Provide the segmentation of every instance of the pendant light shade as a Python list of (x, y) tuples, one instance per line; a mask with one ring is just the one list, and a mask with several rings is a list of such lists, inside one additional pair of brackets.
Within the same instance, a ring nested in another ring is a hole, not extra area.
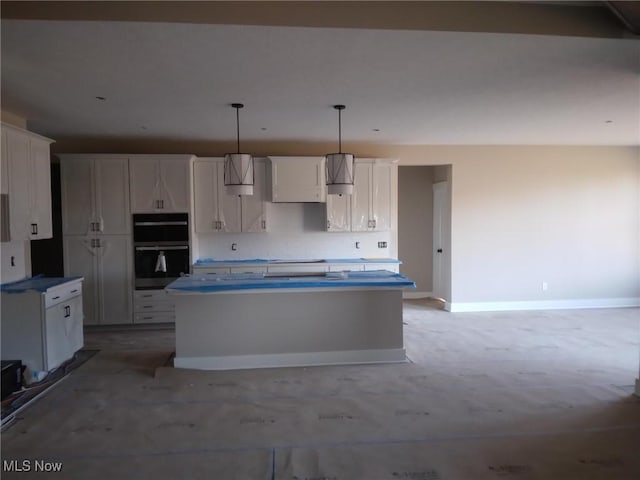
[(342, 153), (341, 148), (341, 111), (345, 109), (345, 105), (335, 105), (334, 108), (338, 110), (339, 122), (339, 153), (326, 154), (326, 175), (327, 193), (334, 195), (352, 195), (354, 186), (354, 154)]
[(233, 103), (232, 107), (236, 109), (237, 129), (237, 153), (229, 153), (225, 155), (224, 166), (224, 183), (227, 195), (253, 195), (254, 179), (254, 168), (253, 159), (250, 154), (240, 153), (239, 126), (239, 109), (245, 105), (238, 103)]

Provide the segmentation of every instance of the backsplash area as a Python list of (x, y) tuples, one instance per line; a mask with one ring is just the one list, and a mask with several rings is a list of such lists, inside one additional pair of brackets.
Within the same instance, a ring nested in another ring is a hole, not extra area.
[[(209, 258), (223, 260), (260, 258), (277, 259), (353, 258), (397, 257), (397, 247), (392, 243), (392, 231), (377, 232), (331, 233), (325, 231), (326, 220), (325, 203), (283, 203), (279, 204), (267, 203), (268, 233), (252, 233), (198, 234), (194, 242), (193, 260)], [(386, 242), (386, 248), (378, 248), (378, 242)]]

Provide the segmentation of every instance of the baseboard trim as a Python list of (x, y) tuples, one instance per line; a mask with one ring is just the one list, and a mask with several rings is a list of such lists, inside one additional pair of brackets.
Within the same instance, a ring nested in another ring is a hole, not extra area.
[(407, 363), (405, 348), (395, 349), (315, 352), (254, 355), (224, 356), (180, 357), (176, 355), (174, 359), (174, 367), (207, 370), (229, 370), (286, 367), (298, 367), (332, 365), (390, 363)]
[(403, 299), (416, 299), (429, 298), (433, 296), (433, 292), (403, 292)]
[(640, 307), (640, 297), (630, 297), (628, 298), (583, 299), (531, 301), (489, 302), (446, 302), (445, 309), (453, 313), (466, 312), (510, 311), (528, 310), (580, 309), (601, 308), (617, 308)]

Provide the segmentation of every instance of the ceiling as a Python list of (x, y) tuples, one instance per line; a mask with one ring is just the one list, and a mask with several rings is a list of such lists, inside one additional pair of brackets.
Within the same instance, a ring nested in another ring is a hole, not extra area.
[(55, 139), (112, 138), (167, 139), (197, 141), (228, 141), (236, 138), (236, 118), (231, 102), (245, 103), (240, 113), (240, 142), (281, 141), (329, 142), (338, 139), (338, 118), (332, 104), (346, 104), (342, 117), (343, 143), (356, 142), (416, 145), (640, 145), (640, 43), (637, 37), (625, 37), (492, 32), (470, 32), (388, 28), (218, 24), (200, 23), (11, 18), (1, 19), (2, 109), (27, 120), (29, 129)]

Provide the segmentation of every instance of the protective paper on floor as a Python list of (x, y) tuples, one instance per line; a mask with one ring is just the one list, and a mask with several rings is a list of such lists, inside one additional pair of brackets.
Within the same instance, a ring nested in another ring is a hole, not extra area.
[[(90, 339), (102, 351), (36, 404), (2, 436), (3, 459), (47, 459), (64, 462), (65, 478), (183, 478), (316, 480), (373, 479), (614, 479), (640, 479), (640, 400), (630, 395), (628, 388), (638, 373), (638, 310), (479, 314), (449, 314), (409, 303), (405, 305), (405, 344), (412, 363), (402, 364), (271, 369), (218, 372), (173, 369), (165, 366), (170, 350), (154, 349), (153, 332), (145, 332), (144, 349), (126, 350), (131, 338), (109, 334), (103, 346), (94, 334)], [(166, 348), (167, 332), (158, 333), (158, 344)], [(15, 477), (29, 478), (32, 472)]]

